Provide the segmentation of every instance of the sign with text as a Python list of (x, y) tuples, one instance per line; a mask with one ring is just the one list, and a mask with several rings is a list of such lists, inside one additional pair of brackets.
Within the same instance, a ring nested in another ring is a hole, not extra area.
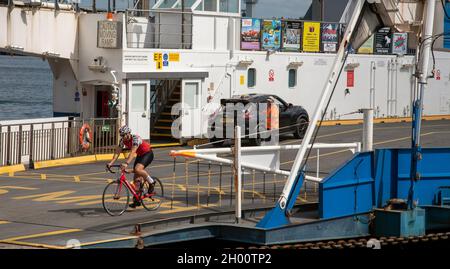
[(391, 50), (392, 40), (391, 30), (390, 27), (385, 27), (378, 30), (375, 35), (375, 53), (380, 54), (389, 54)]
[(394, 54), (403, 55), (407, 54), (407, 50), (408, 34), (406, 33), (394, 33), (392, 39), (392, 53)]
[(283, 43), (282, 50), (284, 51), (288, 51), (299, 52), (301, 49), (302, 24), (302, 22), (300, 21), (283, 21)]
[(261, 27), (261, 23), (260, 19), (250, 18), (248, 19), (242, 19), (241, 22), (241, 49), (244, 50), (260, 50)]
[(303, 33), (303, 51), (308, 52), (319, 52), (320, 50), (320, 23), (318, 22), (304, 22)]
[(371, 35), (361, 46), (358, 50), (358, 53), (361, 54), (373, 54), (374, 39), (374, 35)]
[(263, 20), (262, 26), (263, 24), (262, 37), (262, 48), (265, 50), (279, 50), (281, 45), (281, 21), (279, 20)]
[(114, 49), (118, 49), (122, 48), (122, 22), (105, 20), (103, 21), (98, 21), (97, 30), (97, 47), (99, 48)]
[(325, 52), (329, 52), (333, 53), (337, 52), (339, 43), (339, 24), (335, 23), (322, 23), (321, 27), (321, 31), (322, 51)]

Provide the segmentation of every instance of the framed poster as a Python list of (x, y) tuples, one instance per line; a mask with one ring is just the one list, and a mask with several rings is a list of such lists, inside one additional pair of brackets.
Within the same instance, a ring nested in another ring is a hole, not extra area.
[(339, 44), (339, 24), (333, 23), (322, 23), (321, 26), (321, 50), (324, 52), (334, 53), (337, 52)]
[(283, 39), (282, 50), (285, 51), (299, 52), (301, 49), (302, 27), (302, 22), (298, 21), (283, 21), (282, 23), (283, 35)]
[(304, 22), (303, 33), (303, 51), (308, 52), (319, 52), (320, 50), (320, 23), (318, 22)]
[(407, 54), (407, 50), (408, 34), (406, 33), (393, 33), (392, 38), (392, 53), (394, 54), (403, 55)]
[(279, 50), (281, 46), (281, 20), (263, 20), (262, 23), (262, 49), (265, 50)]
[(241, 19), (241, 49), (244, 50), (260, 50), (261, 28), (261, 23), (260, 19), (251, 18)]
[(374, 43), (374, 35), (371, 35), (361, 46), (358, 50), (358, 53), (361, 54), (373, 54), (374, 50), (373, 51)]
[(390, 27), (384, 27), (380, 29), (375, 33), (375, 53), (380, 54), (389, 54), (391, 51), (392, 38), (391, 31)]

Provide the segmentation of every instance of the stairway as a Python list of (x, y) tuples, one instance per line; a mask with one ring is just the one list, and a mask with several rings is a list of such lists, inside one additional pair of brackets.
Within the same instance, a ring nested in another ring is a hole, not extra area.
[[(171, 131), (171, 127), (176, 116), (171, 115), (172, 106), (176, 104), (181, 102), (181, 81), (176, 81), (171, 85), (161, 85), (161, 89), (158, 93), (158, 89), (156, 94), (160, 95), (156, 98), (160, 98), (161, 101), (156, 114), (155, 113), (155, 118), (151, 127), (151, 140), (159, 140), (172, 141), (177, 140), (172, 137)], [(161, 95), (166, 95), (165, 98), (161, 98)]]

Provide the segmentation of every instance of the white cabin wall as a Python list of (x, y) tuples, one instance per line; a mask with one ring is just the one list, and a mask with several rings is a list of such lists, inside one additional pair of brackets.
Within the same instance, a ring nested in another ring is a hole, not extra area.
[[(112, 76), (109, 71), (109, 70), (113, 70), (117, 71), (118, 81), (121, 81), (122, 77), (122, 49), (109, 49), (97, 48), (97, 21), (106, 20), (106, 14), (81, 14), (79, 21), (79, 56), (80, 59), (79, 64), (79, 82), (94, 81), (102, 81), (111, 83), (114, 81)], [(89, 70), (88, 66), (92, 64), (95, 58), (101, 56), (106, 60), (107, 68), (109, 69), (104, 73)], [(119, 21), (123, 21), (123, 14), (116, 15), (115, 20)]]
[[(69, 115), (71, 116), (80, 114), (80, 101), (75, 101), (75, 96), (77, 89), (78, 84), (71, 65), (69, 60), (63, 59), (52, 59), (54, 58), (48, 60), (50, 66), (53, 74), (53, 112), (55, 116)], [(81, 100), (81, 91), (78, 90), (80, 98)]]
[(193, 16), (193, 39), (192, 50), (214, 50), (214, 34), (215, 36), (214, 29), (214, 17), (198, 16)]
[[(450, 52), (435, 52), (436, 62), (436, 71), (439, 71), (440, 75), (440, 80), (437, 80), (436, 76), (428, 80), (428, 85), (424, 95), (424, 115), (446, 115), (450, 114)], [(432, 68), (432, 61), (430, 61), (430, 71)]]

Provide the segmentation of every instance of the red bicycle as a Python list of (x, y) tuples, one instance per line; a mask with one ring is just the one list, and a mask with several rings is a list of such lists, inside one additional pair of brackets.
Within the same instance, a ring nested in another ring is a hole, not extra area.
[[(129, 206), (130, 200), (130, 191), (136, 201), (140, 202), (146, 210), (151, 211), (157, 210), (160, 206), (164, 196), (164, 190), (161, 182), (157, 177), (152, 177), (155, 181), (153, 193), (148, 193), (149, 183), (145, 180), (141, 186), (140, 190), (136, 192), (134, 187), (127, 180), (125, 174), (132, 172), (121, 169), (121, 165), (114, 165), (110, 168), (118, 168), (121, 172), (119, 179), (109, 183), (104, 190), (102, 198), (103, 207), (108, 214), (112, 216), (119, 216), (123, 214)], [(108, 168), (106, 168), (112, 173), (117, 173)]]

